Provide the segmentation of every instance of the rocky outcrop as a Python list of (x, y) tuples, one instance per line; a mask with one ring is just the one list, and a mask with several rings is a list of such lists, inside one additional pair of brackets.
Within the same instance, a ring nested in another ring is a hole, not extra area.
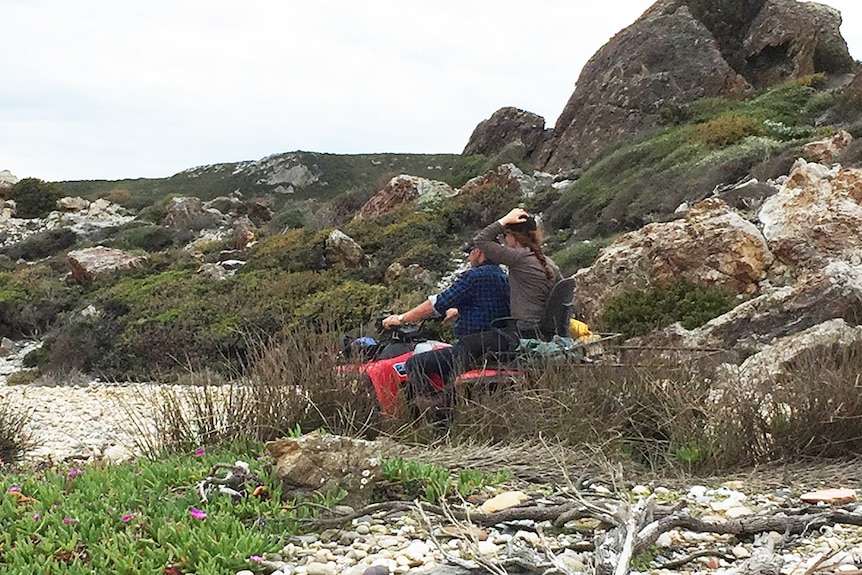
[(844, 130), (839, 130), (836, 134), (823, 140), (814, 141), (803, 146), (803, 156), (809, 161), (822, 164), (830, 164), (834, 163), (842, 152), (852, 143), (853, 139), (851, 134)]
[(249, 164), (247, 170), (258, 177), (258, 183), (273, 186), (276, 193), (291, 194), (300, 189), (306, 188), (319, 180), (319, 174), (301, 162), (299, 157), (293, 154), (278, 154), (270, 156)]
[(81, 285), (90, 285), (98, 276), (119, 271), (134, 269), (140, 267), (146, 263), (146, 258), (118, 250), (101, 246), (89, 248), (69, 252), (67, 258), (73, 276)]
[(545, 138), (545, 121), (543, 117), (514, 107), (506, 107), (497, 111), (488, 119), (480, 123), (474, 130), (463, 152), (464, 156), (480, 154), (490, 157), (496, 156), (505, 150), (510, 154), (516, 155), (510, 160), (519, 160), (530, 157), (534, 154)]
[(838, 319), (852, 326), (862, 323), (862, 170), (823, 166), (799, 160), (778, 191), (763, 202), (755, 223), (747, 221), (716, 198), (708, 200), (690, 210), (682, 220), (648, 226), (625, 235), (600, 252), (593, 266), (576, 273), (576, 303), (590, 322), (596, 319), (612, 296), (654, 282), (668, 283), (679, 276), (699, 285), (721, 285), (737, 292), (741, 301), (734, 309), (689, 332), (678, 325), (650, 336), (650, 344), (716, 348), (733, 351), (741, 358), (774, 342)]
[(0, 173), (0, 198), (5, 197), (11, 189), (19, 180), (16, 176), (15, 176), (8, 170), (2, 170)]
[(842, 21), (840, 12), (829, 6), (813, 2), (798, 2), (794, 0), (768, 0), (751, 23), (748, 34), (743, 43), (747, 67), (746, 76), (756, 86), (769, 86), (794, 78), (798, 78), (820, 72), (831, 74), (849, 73), (854, 67), (854, 62), (848, 51), (847, 46), (839, 30)]
[(196, 197), (179, 197), (172, 198), (167, 208), (166, 214), (161, 224), (174, 231), (197, 231), (217, 227), (219, 222), (223, 218), (223, 214), (213, 209), (205, 209), (200, 198)]
[(733, 381), (745, 381), (750, 384), (756, 382), (760, 383), (773, 381), (785, 374), (792, 368), (793, 362), (804, 354), (811, 354), (817, 350), (824, 350), (845, 348), (862, 341), (862, 326), (850, 326), (844, 319), (839, 318), (825, 321), (792, 335), (777, 339), (746, 359), (738, 366), (726, 365), (723, 369), (726, 379)]
[[(553, 184), (553, 178), (548, 174), (536, 173), (531, 176), (526, 174), (512, 163), (506, 163), (468, 181), (459, 189), (458, 194), (462, 196), (468, 196), (479, 193), (492, 188), (514, 192), (522, 197), (532, 197), (538, 192), (548, 188)], [(496, 214), (489, 214), (484, 220), (489, 221), (494, 218)]]
[(552, 174), (593, 160), (608, 146), (624, 138), (629, 138), (656, 126), (663, 110), (701, 98), (718, 96), (741, 97), (751, 87), (726, 61), (710, 31), (693, 17), (686, 4), (674, 2), (658, 2), (632, 25), (615, 36), (586, 63), (578, 79), (576, 88), (555, 125), (554, 136), (538, 157), (538, 166)]
[(333, 230), (325, 240), (324, 256), (327, 267), (344, 267), (350, 269), (360, 268), (367, 265), (368, 260), (361, 246), (354, 240), (339, 230)]
[[(706, 97), (740, 98), (758, 88), (817, 73), (842, 74), (853, 71), (856, 66), (840, 33), (841, 13), (822, 4), (792, 0), (750, 0), (707, 2), (700, 0), (659, 0), (631, 25), (617, 34), (589, 60), (580, 73), (575, 89), (550, 134), (539, 135), (537, 116), (505, 107), (477, 126), (463, 153), (497, 153), (519, 138), (539, 169), (555, 174), (590, 163), (615, 142), (635, 137), (657, 127), (665, 115), (692, 101)], [(540, 143), (532, 152), (530, 142)]]
[(343, 489), (347, 494), (341, 503), (356, 507), (367, 504), (370, 499), (373, 487), (381, 472), (380, 446), (372, 442), (340, 436), (314, 432), (292, 440), (287, 438), (270, 442), (266, 446), (268, 454), (276, 460), (276, 476), (284, 487), (283, 498), (290, 499), (301, 494), (308, 495), (315, 493), (327, 494)]
[(49, 213), (45, 218), (37, 219), (14, 218), (14, 201), (8, 200), (0, 203), (0, 247), (11, 246), (44, 231), (66, 229), (77, 235), (79, 239), (89, 239), (100, 242), (106, 231), (124, 225), (133, 220), (134, 216), (127, 214), (124, 208), (105, 199), (99, 199), (91, 202), (78, 198), (63, 198), (58, 204), (58, 210)]
[(455, 191), (446, 183), (410, 175), (401, 174), (391, 179), (384, 188), (375, 193), (362, 207), (357, 214), (356, 218), (370, 218), (378, 216), (408, 205), (424, 203), (431, 203), (437, 200), (455, 195)]
[(858, 265), (862, 258), (862, 171), (853, 169), (842, 169), (838, 166), (830, 167), (799, 160), (779, 192), (765, 201), (758, 215), (763, 228), (763, 235), (775, 255), (784, 263), (796, 269), (794, 275), (800, 276), (807, 271), (817, 271), (834, 261), (849, 261)]
[(575, 307), (589, 322), (593, 322), (610, 299), (619, 294), (641, 288), (652, 283), (668, 284), (679, 278), (683, 278), (698, 286), (721, 286), (737, 294), (753, 294), (757, 289), (757, 282), (764, 278), (774, 258), (765, 240), (755, 225), (743, 218), (720, 199), (707, 199), (688, 211), (684, 218), (670, 222), (650, 224), (636, 231), (625, 235), (600, 252), (593, 266), (581, 270), (576, 274)]

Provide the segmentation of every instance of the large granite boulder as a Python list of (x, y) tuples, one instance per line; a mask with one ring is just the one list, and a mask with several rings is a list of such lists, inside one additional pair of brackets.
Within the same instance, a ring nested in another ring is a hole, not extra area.
[(548, 172), (555, 173), (593, 160), (610, 145), (624, 138), (630, 138), (655, 127), (664, 109), (702, 98), (719, 96), (742, 97), (751, 87), (726, 61), (710, 31), (694, 17), (684, 3), (663, 1), (657, 3), (633, 24), (616, 35), (589, 60), (582, 70), (573, 93), (556, 123), (553, 137), (538, 156), (537, 166)]
[(411, 175), (402, 174), (392, 178), (383, 189), (374, 194), (360, 209), (356, 216), (357, 219), (371, 218), (388, 213), (404, 206), (426, 203), (432, 203), (442, 198), (452, 197), (456, 193), (447, 183)]
[(506, 150), (517, 148), (517, 153), (520, 157), (511, 160), (518, 160), (530, 157), (534, 154), (545, 138), (545, 121), (543, 117), (514, 107), (506, 107), (497, 111), (488, 119), (480, 123), (474, 130), (463, 152), (464, 156), (482, 154), (488, 157), (492, 157)]
[(327, 267), (339, 267), (353, 269), (364, 267), (368, 265), (368, 259), (360, 245), (353, 239), (341, 231), (336, 229), (331, 232), (325, 240), (324, 253), (325, 262)]
[[(680, 106), (704, 97), (740, 98), (759, 88), (821, 72), (832, 75), (854, 72), (856, 66), (839, 31), (841, 17), (839, 12), (822, 4), (792, 0), (659, 0), (631, 25), (617, 34), (592, 57), (582, 69), (574, 91), (549, 136), (543, 135), (532, 157), (538, 168), (551, 173), (559, 173), (591, 162), (610, 146), (622, 140), (635, 137), (659, 126), (663, 116)], [(480, 149), (500, 150), (515, 136), (505, 126), (519, 125), (503, 108), (496, 119), (487, 120), (478, 126), (464, 153)], [(538, 130), (527, 132), (535, 138)]]
[(793, 285), (774, 288), (764, 286), (762, 294), (738, 305), (730, 311), (687, 334), (686, 345), (739, 350), (744, 355), (777, 339), (789, 336), (827, 321), (840, 318), (854, 325), (862, 321), (862, 266), (849, 264), (845, 262), (834, 262), (819, 272), (803, 277)]
[(161, 225), (175, 231), (197, 231), (219, 227), (224, 218), (223, 214), (212, 208), (205, 208), (200, 198), (192, 196), (171, 198)]
[(119, 271), (134, 269), (142, 266), (147, 262), (147, 258), (119, 250), (102, 246), (97, 246), (73, 251), (68, 253), (67, 258), (73, 277), (82, 285), (88, 285), (95, 279), (102, 275)]
[(779, 192), (766, 200), (758, 213), (758, 217), (763, 227), (763, 234), (773, 252), (782, 262), (798, 270), (794, 272), (797, 277), (807, 271), (819, 272), (832, 261), (847, 261), (857, 265), (862, 261), (862, 170), (843, 169), (839, 166), (830, 167), (798, 160)]
[(831, 74), (848, 73), (854, 68), (854, 61), (839, 30), (842, 20), (840, 12), (829, 6), (813, 2), (798, 2), (794, 0), (767, 0), (750, 25), (749, 32), (743, 43), (747, 65), (746, 76), (756, 86), (768, 86), (820, 72)]
[(825, 321), (790, 335), (775, 339), (761, 348), (758, 352), (748, 357), (739, 365), (725, 365), (723, 369), (724, 379), (736, 384), (743, 382), (749, 385), (756, 382), (771, 382), (788, 372), (792, 367), (794, 362), (804, 354), (811, 354), (817, 350), (835, 350), (846, 349), (862, 340), (862, 326), (849, 325), (842, 317)]
[(20, 180), (15, 176), (8, 170), (0, 170), (0, 199), (6, 196), (14, 185)]
[(754, 294), (757, 289), (757, 282), (764, 278), (774, 258), (766, 242), (756, 226), (731, 209), (721, 199), (713, 198), (704, 201), (688, 211), (683, 218), (670, 222), (650, 224), (636, 231), (626, 234), (601, 251), (591, 267), (582, 269), (576, 274), (575, 307), (586, 319), (588, 323), (593, 322), (613, 297), (625, 292), (643, 288), (652, 283), (668, 284), (679, 278), (683, 278), (698, 286), (721, 286), (737, 294)]

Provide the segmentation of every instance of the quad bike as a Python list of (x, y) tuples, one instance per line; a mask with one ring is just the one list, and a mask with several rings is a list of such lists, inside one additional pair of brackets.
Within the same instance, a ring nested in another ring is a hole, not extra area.
[[(407, 384), (406, 362), (412, 355), (451, 346), (451, 344), (427, 338), (422, 334), (421, 325), (403, 325), (389, 330), (382, 328), (382, 320), (387, 314), (382, 314), (377, 320), (378, 338), (366, 337), (352, 338), (345, 335), (341, 356), (344, 362), (336, 368), (340, 375), (354, 376), (362, 382), (363, 392), (374, 395), (384, 416), (394, 416), (406, 407), (415, 409), (416, 405), (404, 406), (404, 400), (413, 405), (415, 399)], [(507, 380), (517, 375), (513, 369), (486, 366), (462, 373), (456, 380), (456, 386), (480, 380), (487, 381)], [(445, 385), (441, 378), (432, 375), (432, 384), (437, 391), (444, 391)]]
[[(342, 356), (351, 362), (338, 367), (339, 373), (362, 380), (360, 386), (366, 395), (375, 397), (383, 415), (392, 416), (405, 407), (411, 408), (414, 416), (423, 409), (415, 403), (423, 398), (413, 397), (408, 385), (405, 363), (414, 354), (451, 345), (426, 338), (421, 334), (421, 326), (402, 326), (392, 330), (383, 329), (382, 321), (388, 314), (380, 314), (376, 321), (378, 338), (345, 338)], [(573, 362), (592, 362), (592, 357), (602, 354), (602, 342), (616, 337), (620, 334), (590, 335), (586, 338), (572, 332), (572, 305), (574, 290), (574, 277), (560, 279), (551, 289), (538, 328), (538, 339), (520, 341), (536, 345), (532, 348), (514, 353), (509, 357), (460, 374), (455, 381), (455, 390), (471, 390), (480, 383), (494, 388), (519, 376), (521, 364), (533, 367), (556, 361)], [(499, 318), (495, 323), (505, 329), (505, 322), (512, 322), (515, 318)], [(431, 381), (437, 390), (443, 391), (445, 387), (443, 380)]]

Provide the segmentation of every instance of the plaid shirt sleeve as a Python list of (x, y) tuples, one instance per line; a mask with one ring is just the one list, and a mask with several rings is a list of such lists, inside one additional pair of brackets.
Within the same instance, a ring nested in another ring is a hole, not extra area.
[(457, 339), (467, 334), (490, 329), (491, 320), (509, 315), (509, 292), (508, 279), (503, 271), (498, 266), (491, 264), (484, 264), (470, 269), (459, 277), (451, 287), (438, 295), (435, 304), (435, 311), (442, 314), (447, 308), (457, 307), (460, 313), (454, 327), (454, 333)]
[(472, 287), (473, 267), (457, 277), (451, 286), (439, 294), (434, 305), (435, 311), (439, 314), (445, 314), (446, 310), (450, 308), (457, 308), (469, 299)]

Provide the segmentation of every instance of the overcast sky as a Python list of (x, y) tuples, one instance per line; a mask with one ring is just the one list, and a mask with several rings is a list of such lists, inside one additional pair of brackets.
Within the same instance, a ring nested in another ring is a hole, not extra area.
[[(234, 0), (0, 0), (0, 38), (0, 170), (7, 169), (20, 178), (35, 177), (50, 181), (166, 177), (187, 168), (214, 163), (254, 160), (271, 154), (300, 150), (346, 154), (389, 152), (406, 153), (460, 153), (475, 126), (503, 106), (514, 106), (542, 115), (551, 128), (562, 110), (586, 61), (616, 33), (633, 22), (654, 0), (517, 0)], [(862, 58), (862, 4), (857, 0), (826, 0), (844, 14), (842, 32), (855, 59)]]

